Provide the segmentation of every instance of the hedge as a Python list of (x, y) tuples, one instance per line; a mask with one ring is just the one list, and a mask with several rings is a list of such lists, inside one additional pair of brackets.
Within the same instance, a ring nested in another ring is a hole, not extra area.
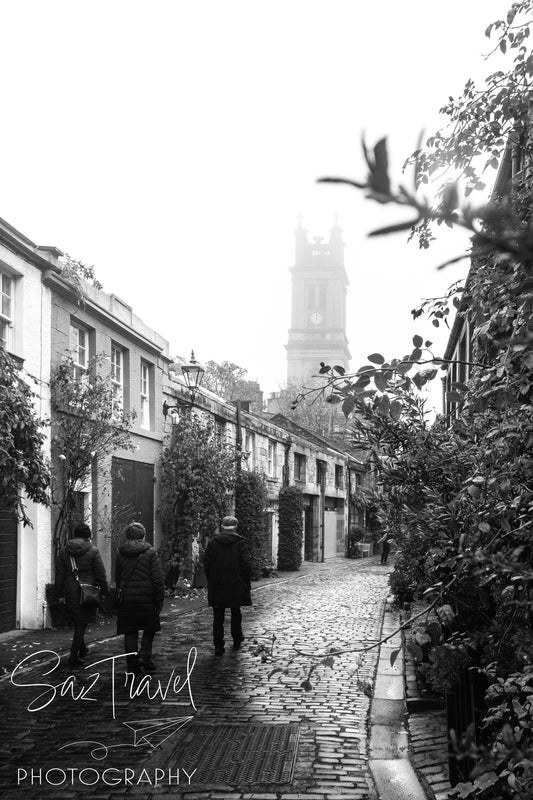
[(286, 571), (298, 570), (302, 561), (303, 519), (303, 495), (301, 490), (294, 486), (281, 488), (279, 495), (279, 535), (278, 558), (278, 569)]

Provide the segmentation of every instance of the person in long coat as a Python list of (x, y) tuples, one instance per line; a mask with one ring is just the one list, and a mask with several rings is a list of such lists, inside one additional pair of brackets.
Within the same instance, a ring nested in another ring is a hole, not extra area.
[[(160, 621), (160, 613), (164, 599), (164, 575), (159, 555), (145, 539), (146, 530), (142, 524), (135, 522), (125, 528), (126, 542), (119, 547), (115, 563), (115, 574), (117, 590), (122, 591), (122, 601), (119, 606), (117, 617), (117, 634), (124, 634), (125, 653), (129, 654), (126, 659), (128, 671), (138, 675), (142, 667), (150, 672), (156, 669), (152, 659), (152, 648), (155, 635), (161, 628)], [(138, 649), (139, 631), (143, 632), (139, 651)]]
[(228, 516), (223, 518), (220, 532), (215, 534), (205, 547), (204, 564), (208, 590), (208, 603), (213, 609), (213, 639), (216, 655), (221, 656), (225, 651), (224, 628), (225, 608), (231, 608), (231, 635), (233, 639), (233, 648), (238, 650), (243, 640), (241, 606), (251, 606), (251, 559), (248, 546), (244, 538), (236, 532), (238, 521), (235, 517)]
[[(59, 553), (56, 569), (55, 591), (60, 603), (65, 601), (68, 613), (74, 624), (74, 630), (68, 663), (72, 667), (83, 666), (83, 658), (88, 652), (88, 647), (85, 641), (85, 633), (88, 624), (96, 621), (97, 607), (88, 607), (80, 605), (80, 588), (78, 582), (100, 586), (103, 597), (108, 594), (108, 586), (105, 569), (99, 550), (91, 544), (92, 532), (89, 526), (83, 522), (74, 526), (73, 537)], [(73, 557), (78, 571), (78, 581), (72, 569), (71, 556)]]

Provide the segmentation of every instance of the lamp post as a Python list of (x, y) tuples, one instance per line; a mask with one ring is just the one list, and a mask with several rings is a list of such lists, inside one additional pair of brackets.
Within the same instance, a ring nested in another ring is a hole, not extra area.
[[(191, 351), (191, 357), (189, 362), (180, 366), (191, 398), (190, 404), (191, 408), (194, 404), (195, 397), (198, 389), (202, 382), (205, 372), (204, 368), (195, 358), (194, 351)], [(176, 405), (171, 406), (164, 400), (163, 407), (163, 415), (166, 420), (169, 410), (177, 409), (186, 404), (178, 402)]]

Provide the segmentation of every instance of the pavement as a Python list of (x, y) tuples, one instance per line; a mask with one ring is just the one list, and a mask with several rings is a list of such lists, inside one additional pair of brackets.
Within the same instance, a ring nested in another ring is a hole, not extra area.
[[(354, 560), (332, 559), (323, 564), (304, 564), (300, 570), (253, 582), (253, 607), (242, 609), (245, 640), (239, 651), (228, 648), (221, 658), (214, 655), (211, 636), (212, 617), (204, 595), (192, 600), (167, 597), (162, 616), (162, 632), (156, 636), (153, 658), (158, 667), (156, 674), (125, 681), (122, 637), (115, 637), (115, 618), (105, 616), (89, 633), (90, 652), (83, 668), (74, 672), (66, 666), (71, 630), (18, 631), (0, 635), (1, 756), (0, 783), (4, 800), (110, 799), (135, 797), (181, 800), (397, 800), (427, 797), (411, 766), (405, 717), (403, 652), (391, 666), (391, 650), (402, 648), (397, 615), (387, 604), (389, 566), (381, 566), (376, 558)], [(381, 637), (392, 637), (380, 646)]]

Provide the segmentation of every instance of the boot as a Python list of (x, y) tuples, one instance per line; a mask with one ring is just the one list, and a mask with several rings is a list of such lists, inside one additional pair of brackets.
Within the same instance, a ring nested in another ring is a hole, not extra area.
[(155, 672), (157, 668), (152, 659), (150, 654), (144, 653), (141, 650), (138, 655), (139, 665), (147, 672)]
[(141, 671), (141, 666), (138, 655), (128, 655), (126, 659), (126, 671), (135, 675), (139, 675)]
[(80, 667), (84, 667), (84, 662), (79, 656), (77, 652), (71, 651), (68, 660), (68, 666), (73, 668)]

